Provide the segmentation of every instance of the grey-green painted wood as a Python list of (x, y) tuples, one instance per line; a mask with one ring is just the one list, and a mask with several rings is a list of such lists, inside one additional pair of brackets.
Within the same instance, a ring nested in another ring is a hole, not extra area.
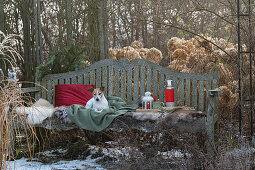
[(125, 70), (121, 70), (121, 98), (125, 100), (126, 100), (126, 71)]
[(48, 80), (47, 85), (48, 83), (47, 91), (48, 89), (47, 99), (51, 104), (52, 102), (52, 80)]
[(205, 110), (208, 106), (208, 100), (207, 102), (208, 98), (208, 96), (207, 98), (210, 88), (211, 90), (210, 86), (211, 88), (210, 84), (210, 80), (206, 80), (206, 95), (205, 106)]
[(138, 89), (138, 83), (139, 69), (138, 65), (135, 65), (134, 68), (134, 83), (133, 81), (134, 85), (133, 83), (134, 88), (133, 99), (134, 103), (138, 103), (139, 101), (138, 94), (139, 92), (138, 91), (139, 87)]
[(185, 79), (181, 78), (179, 80), (180, 85), (179, 86), (179, 105), (183, 106), (184, 104), (184, 99), (185, 101), (184, 96), (184, 80)]
[(196, 110), (197, 108), (197, 79), (193, 79), (192, 82), (192, 105)]
[(119, 96), (119, 84), (120, 86), (119, 77), (119, 71), (120, 71), (118, 67), (116, 70), (115, 68), (115, 84), (114, 89), (115, 87), (114, 91), (115, 93), (114, 94), (115, 96)]
[(89, 84), (89, 77), (87, 76), (89, 76), (87, 71), (84, 75), (84, 84), (87, 85)]
[(220, 91), (216, 90), (210, 90), (208, 91), (207, 102), (208, 107), (207, 110), (206, 123), (207, 145), (207, 152), (209, 156), (213, 157), (215, 153), (215, 146), (214, 131), (215, 127), (214, 126), (215, 119), (214, 121), (215, 115), (216, 113), (217, 115), (217, 105), (216, 105)]
[(46, 90), (47, 92), (46, 85), (46, 79), (45, 79), (41, 81), (42, 95), (41, 97), (45, 99), (46, 99)]
[(96, 82), (95, 85), (96, 83), (96, 88), (100, 88), (101, 86), (101, 67), (97, 69), (96, 70)]
[[(167, 82), (166, 81), (168, 80), (172, 80), (171, 75), (170, 74), (166, 74), (165, 76), (165, 80), (164, 79), (165, 83), (164, 81), (165, 87), (166, 89), (167, 86)], [(165, 93), (164, 91), (164, 95), (165, 97)], [(165, 100), (164, 101), (165, 103)]]
[(130, 68), (127, 72), (127, 102), (128, 104), (132, 104), (132, 69), (134, 68)]
[(177, 82), (178, 84), (177, 80), (177, 76), (172, 75), (173, 77), (174, 93), (174, 95), (175, 107), (177, 104), (177, 98), (178, 94), (177, 91), (178, 93), (177, 88), (178, 90), (177, 86), (178, 85)]
[(78, 78), (78, 84), (84, 84), (84, 75), (82, 74), (83, 75), (79, 75)]
[(53, 82), (53, 99), (52, 103), (55, 104), (55, 85), (59, 84), (58, 83), (57, 79), (54, 79)]
[(186, 100), (185, 103), (187, 106), (191, 106), (191, 97), (190, 92), (191, 94), (190, 85), (190, 79), (186, 79), (185, 86), (185, 93), (186, 97), (185, 95)]
[(91, 72), (90, 70), (90, 83), (91, 85), (95, 85), (95, 73), (94, 68)]
[(163, 103), (164, 99), (164, 91), (166, 87), (165, 86), (164, 73), (162, 72), (160, 72), (159, 81), (159, 97), (160, 101), (162, 101)]
[(70, 78), (71, 82), (71, 84), (77, 84), (78, 82), (77, 81), (77, 77), (75, 76)]
[(21, 88), (22, 92), (24, 93), (35, 92), (39, 92), (41, 90), (40, 87), (31, 87), (27, 88)]
[[(185, 94), (185, 104), (197, 107), (196, 103), (197, 99), (197, 93), (195, 85), (195, 80), (204, 80), (208, 82), (212, 82), (213, 80), (212, 88), (217, 87), (218, 79), (218, 73), (210, 74), (203, 74), (183, 73), (165, 68), (158, 65), (142, 59), (137, 59), (130, 61), (126, 59), (122, 59), (118, 61), (110, 59), (106, 59), (97, 62), (88, 67), (83, 70), (65, 73), (46, 75), (42, 80), (42, 85), (46, 87), (45, 81), (58, 79), (60, 84), (64, 84), (63, 80), (65, 79), (65, 83), (69, 84), (70, 78), (74, 79), (77, 75), (79, 78), (77, 83), (92, 84), (101, 85), (101, 80), (103, 81), (102, 83), (109, 87), (106, 87), (108, 95), (113, 95), (113, 87), (115, 85), (115, 95), (119, 96), (119, 88), (121, 89), (121, 93), (124, 94), (126, 93), (128, 104), (131, 99), (131, 103), (138, 103), (140, 96), (139, 94), (144, 95), (145, 90), (150, 91), (154, 92), (157, 97), (159, 96), (161, 101), (164, 101), (164, 92), (166, 81), (170, 76), (173, 80), (175, 91), (175, 103), (178, 95), (182, 96), (184, 92), (182, 86), (182, 81), (180, 84), (179, 95), (177, 92), (177, 79), (186, 80)], [(123, 82), (119, 82), (119, 74), (116, 74), (119, 71), (128, 73), (128, 75), (132, 75), (131, 69), (134, 69), (134, 78), (132, 81), (127, 75), (127, 84)], [(189, 96), (191, 89), (189, 85), (190, 79), (193, 83), (192, 90), (192, 96)], [(98, 72), (101, 72), (100, 68), (106, 68), (102, 70), (102, 78), (98, 76)], [(46, 98), (45, 90), (42, 90), (42, 97)], [(90, 82), (87, 82), (88, 78), (87, 77), (88, 73), (90, 73)], [(139, 80), (139, 67), (141, 67), (141, 76)], [(115, 80), (113, 81), (113, 69), (115, 70)], [(95, 69), (97, 73), (96, 83), (95, 80)], [(183, 104), (182, 98), (181, 96), (180, 104)], [(147, 74), (147, 80), (145, 80), (145, 73)], [(189, 98), (192, 98), (192, 105), (190, 102)], [(79, 79), (84, 76), (84, 79), (81, 80)], [(145, 72), (145, 66), (148, 70)], [(150, 77), (153, 79), (150, 82)], [(158, 78), (158, 72), (160, 73)], [(129, 88), (133, 86), (133, 89)], [(108, 69), (108, 71), (103, 71)], [(209, 90), (211, 89), (209, 86)], [(115, 83), (113, 86), (114, 81)]]
[(158, 93), (159, 95), (158, 90), (158, 71), (155, 69), (153, 69), (153, 91), (157, 99), (158, 99)]
[(151, 91), (153, 90), (151, 89), (152, 83), (152, 78), (151, 71), (151, 67), (147, 67), (147, 82), (146, 91), (152, 92)]
[(109, 74), (108, 81), (108, 95), (111, 96), (113, 95), (113, 66), (109, 66), (108, 69)]
[(107, 84), (107, 67), (103, 67), (102, 70), (102, 86), (105, 87), (104, 93), (107, 97), (108, 95), (108, 91), (107, 87), (108, 89)]
[(64, 83), (66, 84), (70, 84), (70, 79), (68, 77), (64, 79)]
[(204, 111), (204, 80), (199, 80), (199, 109), (200, 111)]
[(64, 79), (59, 79), (59, 84), (64, 84)]
[(35, 93), (35, 99), (37, 100), (42, 97), (41, 96), (42, 89), (41, 82), (37, 81), (37, 78), (35, 78), (36, 82), (35, 80), (35, 87), (32, 87), (32, 89), (35, 88), (37, 88), (37, 91)]
[(209, 79), (213, 79), (213, 74), (202, 74), (184, 73), (168, 69), (160, 66), (154, 63), (141, 59), (136, 59), (129, 62), (127, 59), (115, 60), (110, 59), (106, 59), (97, 62), (90, 66), (82, 70), (72, 72), (64, 73), (52, 74), (46, 75), (43, 79), (52, 79), (56, 78), (59, 79), (68, 77), (72, 77), (75, 75), (79, 75), (83, 74), (88, 71), (95, 70), (101, 67), (108, 66), (112, 66), (115, 68), (123, 69), (127, 70), (129, 68), (136, 65), (140, 65), (149, 66), (162, 72), (165, 74), (169, 74), (176, 77), (181, 77), (185, 79), (187, 78), (194, 79), (203, 79), (205, 80)]
[(140, 72), (140, 96), (144, 96), (145, 94), (145, 66), (143, 65), (141, 65)]

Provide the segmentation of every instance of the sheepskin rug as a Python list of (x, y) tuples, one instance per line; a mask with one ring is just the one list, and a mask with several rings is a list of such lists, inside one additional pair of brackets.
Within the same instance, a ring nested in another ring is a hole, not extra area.
[(42, 99), (40, 99), (30, 107), (18, 107), (16, 108), (16, 112), (19, 114), (25, 114), (27, 115), (27, 119), (28, 123), (32, 124), (33, 125), (42, 123), (46, 118), (51, 117), (52, 117), (55, 111), (56, 110), (52, 104), (50, 104), (47, 100), (40, 98)]

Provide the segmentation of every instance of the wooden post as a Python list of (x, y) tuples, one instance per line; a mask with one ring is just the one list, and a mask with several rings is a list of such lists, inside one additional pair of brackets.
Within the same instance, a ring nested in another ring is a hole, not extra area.
[(215, 146), (214, 131), (215, 115), (217, 115), (217, 103), (218, 97), (220, 93), (220, 89), (216, 88), (218, 89), (210, 90), (209, 91), (207, 98), (208, 106), (207, 110), (206, 125), (206, 129), (207, 139), (206, 137), (207, 143), (206, 141), (207, 152), (209, 156), (213, 157), (215, 152)]

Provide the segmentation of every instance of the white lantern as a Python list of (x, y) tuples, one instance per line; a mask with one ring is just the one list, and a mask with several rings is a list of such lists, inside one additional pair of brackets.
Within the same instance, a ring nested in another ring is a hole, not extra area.
[(145, 96), (142, 97), (142, 109), (152, 109), (152, 103), (154, 100), (152, 96), (150, 95), (152, 95), (151, 92), (147, 92), (146, 91)]

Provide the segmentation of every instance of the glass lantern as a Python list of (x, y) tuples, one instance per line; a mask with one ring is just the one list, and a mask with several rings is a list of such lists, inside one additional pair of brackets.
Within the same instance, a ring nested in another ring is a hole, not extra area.
[(142, 109), (148, 110), (146, 109), (152, 109), (152, 104), (154, 100), (153, 97), (152, 97), (150, 92), (146, 92), (144, 97), (142, 99)]

